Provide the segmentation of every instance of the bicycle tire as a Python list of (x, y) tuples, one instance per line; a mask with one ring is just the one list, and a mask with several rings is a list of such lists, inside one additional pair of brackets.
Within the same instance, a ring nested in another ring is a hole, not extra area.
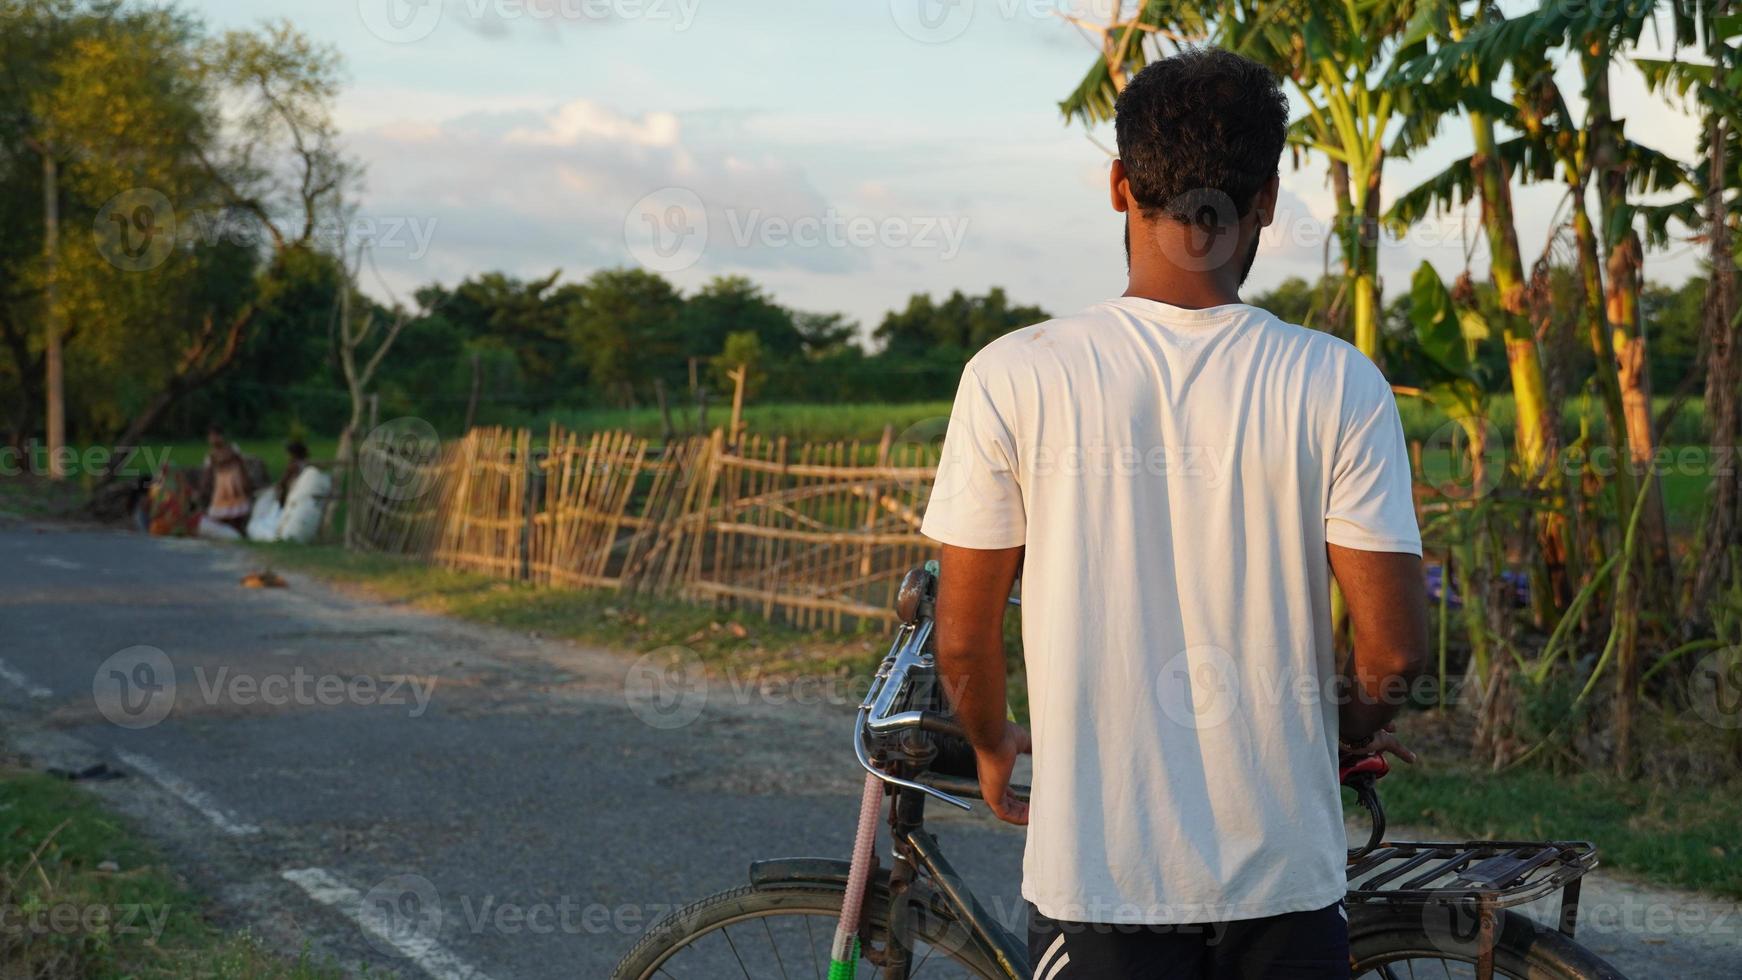
[[(768, 888), (743, 886), (709, 896), (665, 916), (651, 927), (612, 972), (612, 980), (649, 980), (684, 949), (728, 926), (761, 918), (808, 915), (834, 920), (839, 918), (844, 890), (816, 883), (799, 886)], [(966, 931), (940, 908), (915, 902), (911, 922), (915, 934), (935, 950), (982, 980), (1006, 980), (1006, 976), (986, 959)], [(874, 887), (866, 902), (874, 933), (887, 929), (889, 897), (885, 889)], [(827, 957), (825, 935), (824, 964)]]
[[(1357, 907), (1350, 920), (1351, 977), (1386, 976), (1378, 969), (1384, 965), (1416, 958), (1475, 964), (1477, 947), (1467, 928), (1437, 928), (1443, 910), (1428, 907), (1365, 912)], [(1618, 969), (1556, 930), (1515, 912), (1498, 910), (1494, 963), (1497, 976), (1535, 980), (1627, 980)]]

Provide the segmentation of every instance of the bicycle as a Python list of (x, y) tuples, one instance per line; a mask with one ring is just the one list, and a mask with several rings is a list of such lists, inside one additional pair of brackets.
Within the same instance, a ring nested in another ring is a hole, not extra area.
[[(968, 811), (979, 794), (971, 749), (945, 708), (936, 681), (932, 648), (936, 563), (908, 572), (897, 594), (899, 629), (856, 715), (854, 752), (866, 775), (853, 859), (791, 858), (755, 862), (746, 885), (698, 901), (657, 921), (616, 967), (614, 980), (726, 976), (855, 978), (863, 965), (887, 980), (932, 976), (1028, 980), (1026, 943), (995, 920), (963, 882), (923, 824), (928, 799)], [(1340, 774), (1372, 817), (1371, 836), (1349, 854), (1347, 903), (1352, 976), (1399, 980), (1432, 968), (1434, 976), (1544, 980), (1624, 980), (1618, 970), (1574, 942), (1581, 877), (1598, 864), (1595, 846), (1583, 841), (1384, 842), (1385, 816), (1374, 785), (1387, 769), (1381, 756), (1345, 759)], [(1561, 915), (1552, 929), (1509, 909), (1553, 895), (1560, 891)], [(875, 854), (876, 824), (887, 800), (892, 849), (890, 867), (882, 867)]]

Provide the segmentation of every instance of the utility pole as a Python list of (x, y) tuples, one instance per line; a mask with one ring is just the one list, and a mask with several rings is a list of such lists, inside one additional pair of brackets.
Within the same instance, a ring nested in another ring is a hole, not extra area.
[(53, 479), (63, 479), (67, 474), (62, 455), (65, 443), (64, 372), (58, 284), (58, 241), (59, 237), (58, 170), (55, 158), (49, 147), (43, 144), (39, 148), (43, 162), (44, 247), (46, 284), (45, 309), (46, 435), (49, 476)]

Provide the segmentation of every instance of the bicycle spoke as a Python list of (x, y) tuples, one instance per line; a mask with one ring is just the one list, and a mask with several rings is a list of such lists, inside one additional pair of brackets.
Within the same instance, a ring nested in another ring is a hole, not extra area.
[(913, 965), (912, 976), (917, 976), (923, 968), (931, 953), (935, 951), (936, 947), (928, 944), (928, 948), (917, 964)]
[(808, 943), (813, 963), (815, 980), (824, 980), (825, 976), (818, 958), (816, 941), (811, 924), (811, 917), (805, 915), (804, 920)]
[[(836, 919), (831, 915), (809, 910), (795, 914), (790, 912), (747, 916), (712, 926), (686, 939), (646, 975), (651, 980), (719, 980), (724, 977), (737, 977), (741, 980), (825, 980), (828, 974), (831, 938)], [(937, 980), (962, 980), (981, 977), (979, 969), (970, 969), (943, 939), (943, 955), (937, 955), (941, 945), (916, 935), (903, 976)], [(895, 973), (887, 964), (872, 964), (861, 951), (862, 967), (856, 962), (854, 975), (864, 980), (889, 980)], [(759, 927), (770, 951), (760, 953), (760, 943), (744, 935), (745, 928), (755, 933)], [(793, 946), (809, 948), (809, 956)], [(807, 958), (811, 964), (810, 972), (803, 967)]]
[(780, 954), (778, 945), (775, 941), (769, 921), (769, 917), (763, 917), (762, 922), (778, 967), (783, 980), (790, 980), (784, 965), (784, 961)]
[(753, 980), (752, 976), (749, 971), (730, 936), (729, 927), (723, 925), (719, 931), (724, 938), (734, 957), (737, 962), (745, 980)]

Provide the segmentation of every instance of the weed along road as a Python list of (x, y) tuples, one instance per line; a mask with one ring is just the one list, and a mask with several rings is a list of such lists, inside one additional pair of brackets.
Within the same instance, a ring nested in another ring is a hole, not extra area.
[[(80, 772), (102, 763), (125, 777), (84, 783), (159, 845), (175, 868), (213, 898), (223, 920), (292, 952), (305, 946), (352, 968), (415, 977), (603, 977), (649, 922), (673, 906), (743, 882), (751, 859), (800, 854), (843, 857), (849, 852), (859, 781), (847, 739), (854, 685), (788, 691), (727, 676), (707, 682), (643, 658), (475, 626), (335, 590), (296, 574), (285, 588), (243, 589), (240, 579), (261, 566), (260, 555), (241, 548), (0, 521), (0, 711), (8, 748), (34, 767)], [(1731, 903), (1629, 884), (1600, 873), (1588, 884), (1581, 938), (1635, 977), (1732, 977), (1742, 968), (1742, 913)], [(1019, 831), (938, 810), (935, 827), (983, 900), (1010, 922), (1018, 918)]]

